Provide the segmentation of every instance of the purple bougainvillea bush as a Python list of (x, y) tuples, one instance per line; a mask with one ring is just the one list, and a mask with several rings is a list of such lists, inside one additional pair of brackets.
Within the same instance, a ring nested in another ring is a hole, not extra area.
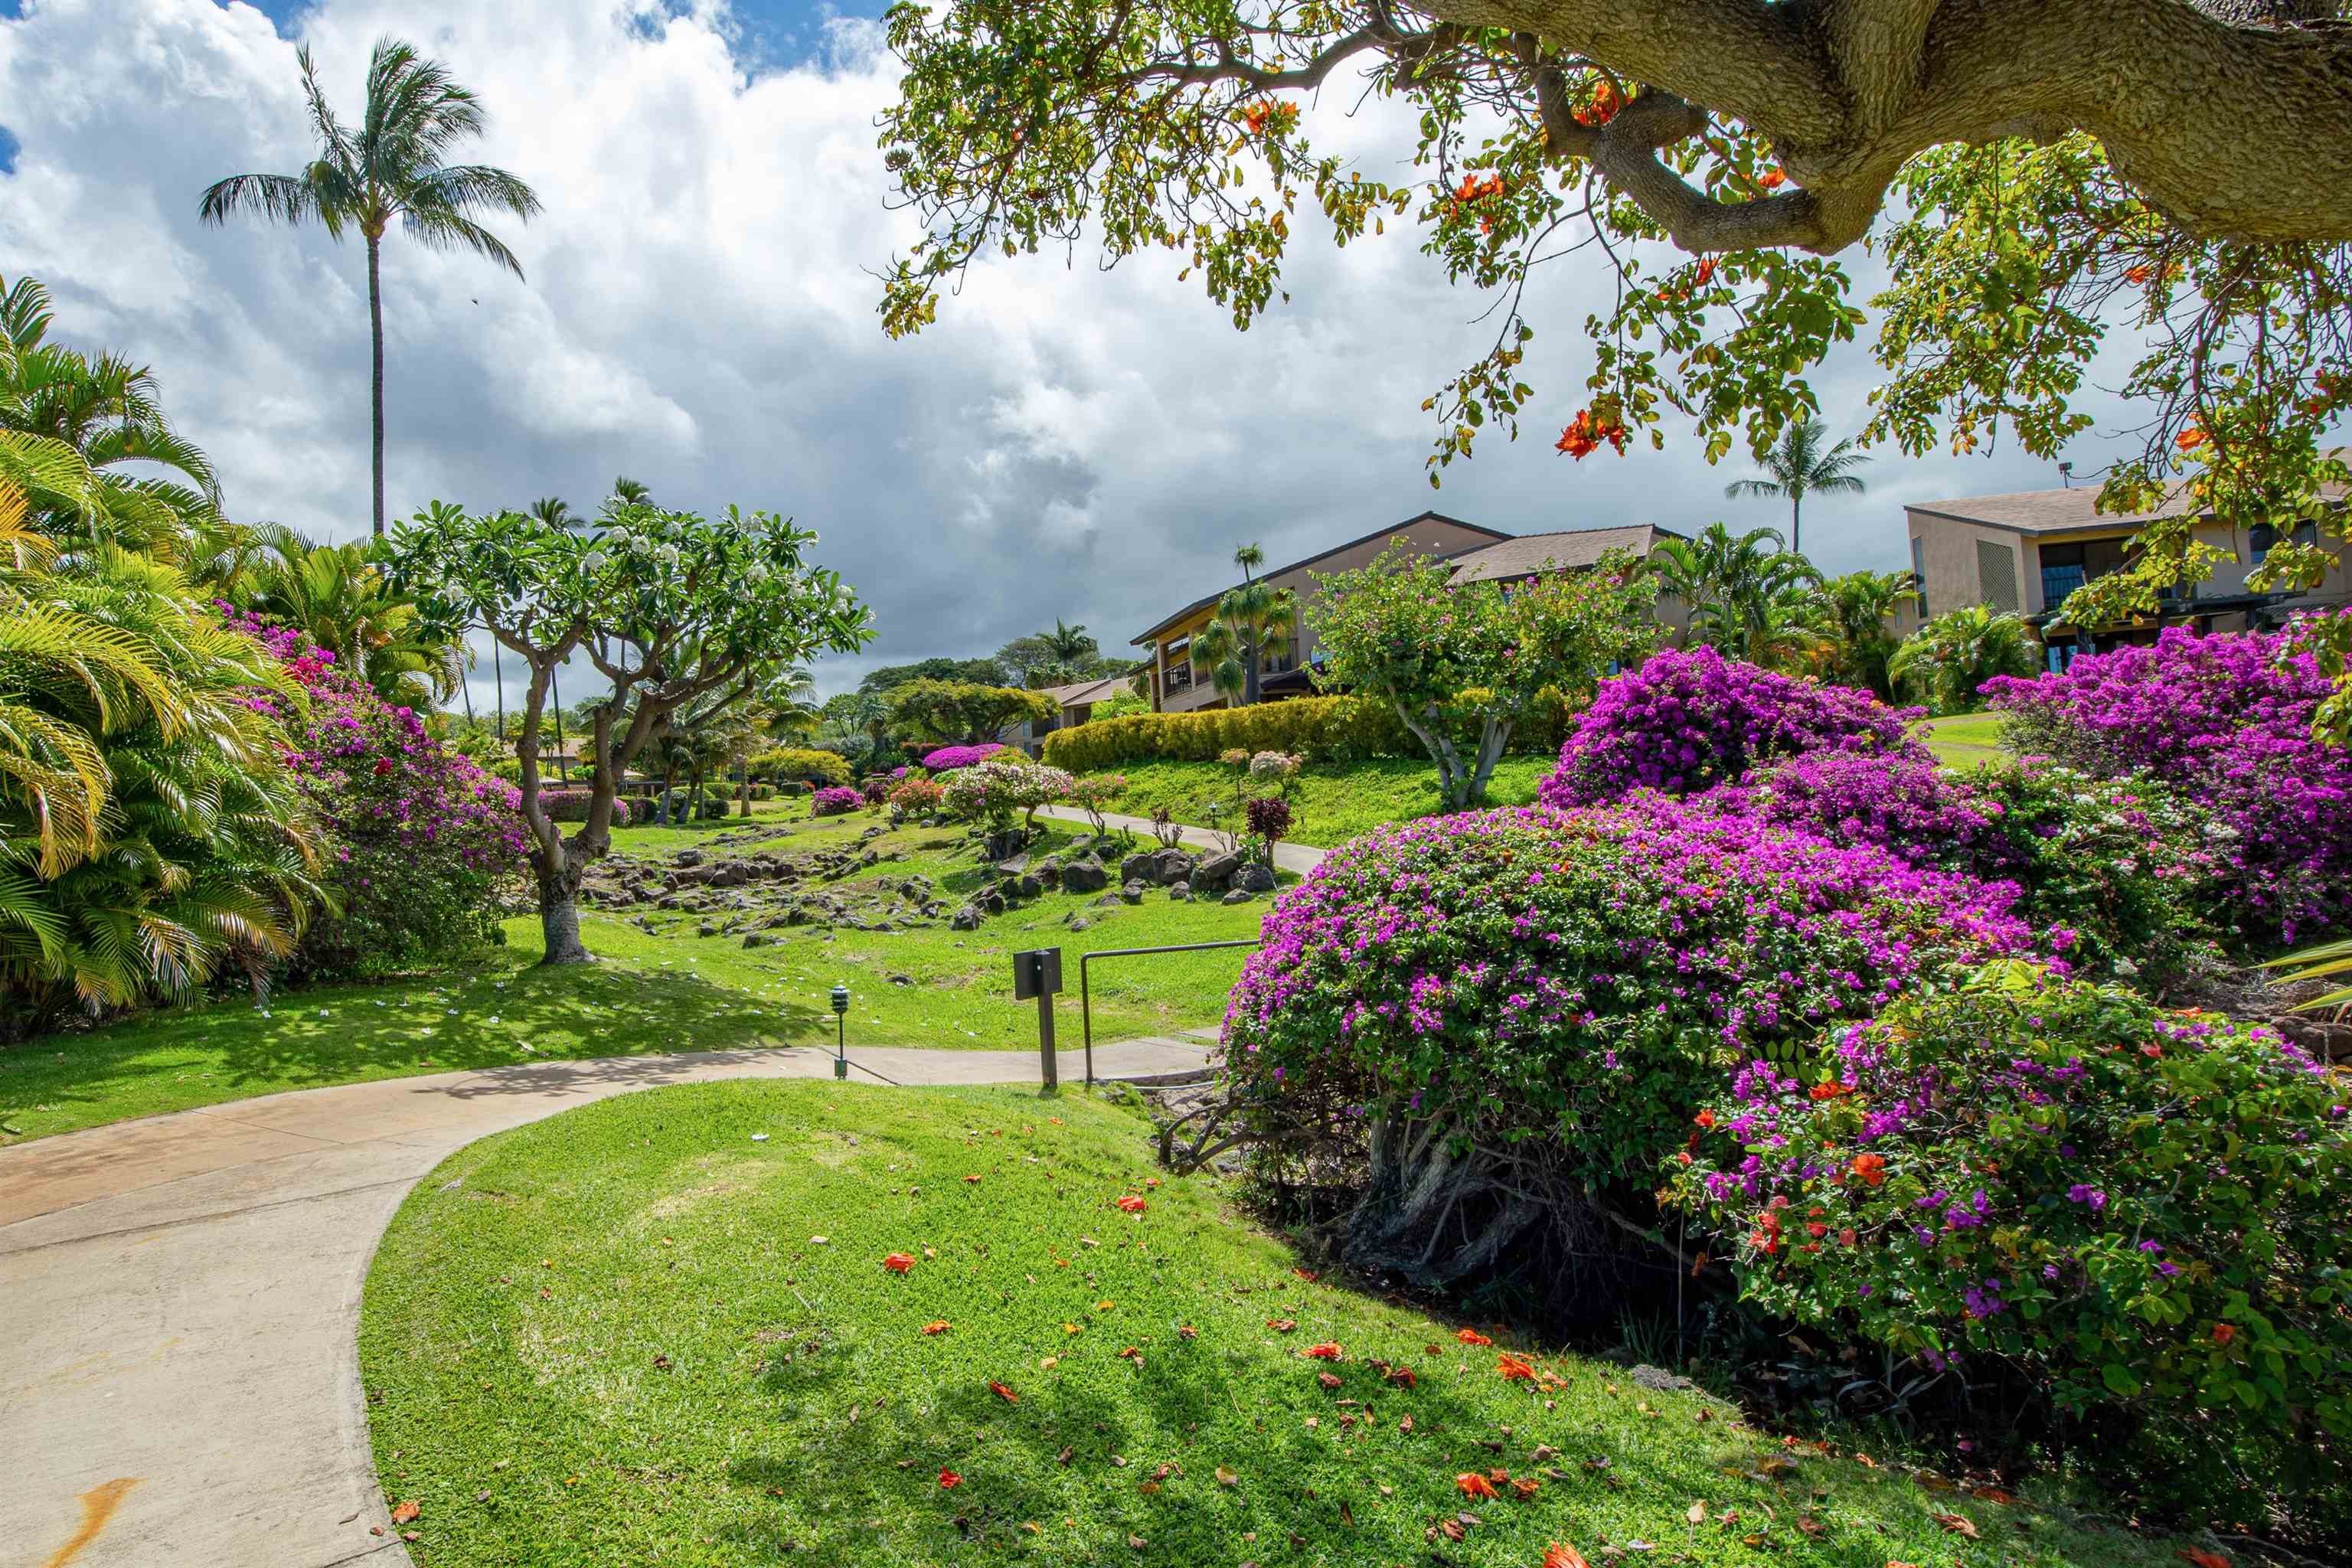
[(848, 814), (861, 809), (867, 804), (864, 794), (856, 786), (840, 785), (822, 788), (814, 792), (812, 800), (812, 816), (821, 817)]
[(298, 973), (374, 973), (430, 963), (499, 938), (500, 882), (524, 870), (524, 829), (517, 790), (434, 740), (411, 709), (388, 704), (301, 633), (222, 607), (228, 623), (261, 642), (305, 688), (305, 711), (289, 713), (268, 694), (255, 693), (253, 705), (283, 720), (297, 742), (288, 759), (333, 843), (331, 885), (341, 912), (313, 921), (294, 963)]
[(1364, 1118), (1448, 1125), (1486, 1144), (1539, 1137), (1587, 1184), (1646, 1184), (1687, 1131), (1692, 1109), (1716, 1096), (1732, 1067), (1777, 1047), (1791, 1047), (1836, 1020), (1866, 1017), (1918, 975), (2034, 948), (2031, 931), (2013, 912), (2017, 889), (1919, 866), (1874, 846), (1845, 846), (1653, 794), (1621, 810), (1568, 813), (1539, 806), (1426, 819), (1351, 840), (1278, 900), (1228, 1005), (1224, 1071), (1270, 1121)]
[(2352, 1323), (2340, 1280), (2352, 1270), (2352, 1142), (2345, 1085), (2270, 1029), (2166, 1009), (2126, 988), (2051, 979), (2022, 964), (1996, 964), (1958, 986), (1907, 996), (1875, 1021), (1839, 1030), (1831, 1048), (1799, 1073), (1754, 1059), (1696, 1115), (1692, 1146), (1666, 1162), (1671, 1200), (1713, 1224), (1748, 1297), (1773, 1313), (1862, 1335), (1936, 1367), (1969, 1352), (2029, 1370), (2063, 1410), (2116, 1403), (2178, 1419), (2221, 1416), (2352, 1436)]
[(1563, 748), (1559, 767), (1538, 789), (1543, 804), (1566, 807), (1606, 802), (1644, 786), (1675, 795), (1691, 794), (1739, 778), (1752, 764), (1821, 751), (1926, 758), (1925, 751), (1905, 738), (1905, 727), (1920, 710), (1890, 709), (1864, 690), (1828, 685), (1727, 658), (1705, 646), (1686, 650), (1661, 650), (1633, 670), (1605, 681)]
[(972, 766), (1008, 749), (1000, 743), (943, 747), (930, 752), (921, 759), (920, 765), (933, 773)]
[(2352, 923), (2352, 754), (2311, 737), (2314, 716), (2333, 688), (2310, 658), (2291, 654), (2283, 635), (2238, 634), (2200, 637), (2168, 627), (2155, 643), (2076, 659), (2067, 671), (2030, 680), (2005, 677), (1988, 683), (1986, 695), (2009, 719), (2011, 742), (2019, 750), (2047, 754), (2097, 776), (2116, 777), (2141, 771), (2170, 784), (2209, 810), (2227, 838), (2219, 872), (2233, 934), (2249, 948), (2310, 940)]

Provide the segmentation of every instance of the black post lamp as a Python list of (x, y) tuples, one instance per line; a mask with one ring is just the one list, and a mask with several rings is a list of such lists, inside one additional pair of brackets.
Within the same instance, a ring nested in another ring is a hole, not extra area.
[(831, 1004), (837, 1020), (837, 1053), (834, 1075), (836, 1079), (845, 1079), (847, 1076), (847, 1066), (845, 1058), (845, 1016), (850, 1004), (851, 994), (845, 984), (836, 984), (832, 989), (830, 994)]

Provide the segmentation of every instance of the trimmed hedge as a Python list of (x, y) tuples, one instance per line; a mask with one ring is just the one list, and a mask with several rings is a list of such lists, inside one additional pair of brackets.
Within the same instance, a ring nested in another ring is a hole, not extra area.
[[(574, 823), (586, 821), (593, 793), (587, 789), (550, 788), (541, 790), (540, 800), (541, 807), (551, 822)], [(616, 828), (627, 826), (632, 821), (633, 803), (626, 798), (615, 797), (611, 826)]]
[[(1214, 762), (1229, 750), (1276, 751), (1297, 754), (1311, 762), (1349, 762), (1373, 757), (1426, 757), (1425, 750), (1384, 705), (1343, 694), (1265, 702), (1249, 707), (1181, 713), (1152, 713), (1102, 719), (1050, 732), (1043, 739), (1043, 762), (1078, 774), (1158, 761)], [(1509, 752), (1556, 753), (1573, 717), (1563, 703), (1557, 712), (1538, 722), (1522, 722), (1514, 731)]]
[(776, 748), (755, 754), (749, 762), (755, 776), (765, 776), (776, 782), (802, 781), (818, 784), (848, 784), (852, 779), (852, 770), (848, 761), (837, 752), (806, 748)]

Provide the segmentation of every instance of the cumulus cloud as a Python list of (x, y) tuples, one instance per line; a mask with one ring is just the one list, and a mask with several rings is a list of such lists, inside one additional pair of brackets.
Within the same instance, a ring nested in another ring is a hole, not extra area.
[[(401, 516), (436, 497), (486, 508), (560, 494), (586, 506), (624, 472), (683, 507), (762, 506), (797, 515), (880, 615), (876, 647), (824, 672), (835, 689), (872, 663), (982, 651), (1057, 617), (1087, 624), (1113, 649), (1170, 605), (1222, 585), (1239, 541), (1287, 560), (1431, 508), (1514, 531), (1645, 520), (1677, 527), (1777, 515), (1723, 500), (1738, 464), (1707, 468), (1688, 443), (1571, 466), (1538, 429), (1514, 447), (1492, 439), (1433, 494), (1423, 476), (1430, 433), (1417, 405), (1480, 346), (1479, 300), (1454, 289), (1402, 233), (1339, 253), (1310, 238), (1291, 272), (1293, 302), (1244, 334), (1157, 258), (1103, 275), (1087, 256), (981, 265), (921, 338), (892, 344), (877, 330), (874, 270), (915, 237), (909, 216), (888, 211), (873, 116), (891, 99), (895, 68), (872, 22), (829, 21), (784, 64), (719, 0), (598, 5), (562, 0), (320, 0), (280, 31), (251, 6), (205, 0), (33, 0), (0, 28), (0, 102), (18, 147), (0, 186), (0, 264), (50, 284), (67, 338), (119, 348), (155, 366), (174, 416), (216, 458), (235, 511), (338, 539), (363, 533), (367, 517), (367, 343), (362, 253), (315, 231), (199, 227), (197, 195), (227, 173), (297, 170), (311, 147), (293, 56), (307, 42), (337, 105), (354, 106), (370, 43), (394, 33), (446, 61), (492, 114), (478, 156), (524, 174), (547, 207), (530, 226), (498, 219), (529, 279), (392, 237), (385, 247), (390, 509)], [(1902, 499), (2048, 484), (2048, 470), (2013, 458), (1914, 464), (1885, 455), (1872, 469), (1873, 494), (1809, 514), (1808, 543), (1828, 566), (1903, 564)], [(1584, 369), (1576, 331), (1602, 280), (1565, 271), (1542, 286), (1538, 358), (1552, 403), (1574, 404)], [(1401, 175), (1411, 125), (1376, 109), (1349, 122), (1328, 107), (1309, 128), (1380, 174)], [(1832, 423), (1853, 428), (1874, 374), (1858, 351), (1819, 379)]]

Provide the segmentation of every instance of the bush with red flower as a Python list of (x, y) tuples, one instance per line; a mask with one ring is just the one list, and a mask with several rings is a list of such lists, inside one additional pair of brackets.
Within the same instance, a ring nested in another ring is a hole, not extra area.
[(1822, 751), (1926, 760), (1928, 753), (1905, 737), (1905, 727), (1919, 711), (1890, 709), (1865, 691), (1790, 676), (1724, 658), (1713, 647), (1653, 653), (1639, 668), (1604, 681), (1562, 751), (1559, 769), (1541, 784), (1538, 796), (1547, 805), (1566, 807), (1612, 800), (1642, 786), (1683, 795), (1737, 780), (1753, 764)]
[(254, 704), (283, 719), (296, 742), (287, 759), (332, 841), (331, 882), (341, 913), (314, 920), (292, 964), (298, 975), (378, 973), (431, 963), (499, 939), (502, 882), (524, 870), (524, 832), (516, 789), (433, 739), (412, 710), (390, 705), (299, 632), (222, 606), (228, 623), (261, 642), (302, 685), (308, 700), (299, 712), (267, 694), (256, 694)]
[(1738, 1241), (1733, 1260), (1744, 1295), (1769, 1311), (1859, 1336), (1933, 1365), (1971, 1355), (2023, 1368), (2069, 1413), (2108, 1405), (2178, 1420), (2226, 1414), (2283, 1428), (2352, 1438), (2352, 1146), (2347, 1086), (2270, 1029), (2162, 1009), (2131, 989), (2053, 978), (2027, 963), (2000, 963), (1955, 986), (1907, 995), (1796, 1072), (1754, 1059), (1714, 1100), (1690, 1163), (1665, 1162), (1672, 1198)]
[(2146, 772), (2201, 803), (2231, 838), (2221, 853), (2222, 889), (2239, 940), (2250, 947), (2307, 940), (2352, 922), (2352, 752), (2313, 737), (2314, 721), (2336, 687), (2309, 653), (2296, 651), (2286, 634), (2196, 635), (2173, 626), (2155, 642), (2077, 659), (2063, 672), (2030, 679), (2000, 677), (1984, 689), (1993, 707), (2004, 712), (2013, 748), (2049, 755), (2105, 778)]

